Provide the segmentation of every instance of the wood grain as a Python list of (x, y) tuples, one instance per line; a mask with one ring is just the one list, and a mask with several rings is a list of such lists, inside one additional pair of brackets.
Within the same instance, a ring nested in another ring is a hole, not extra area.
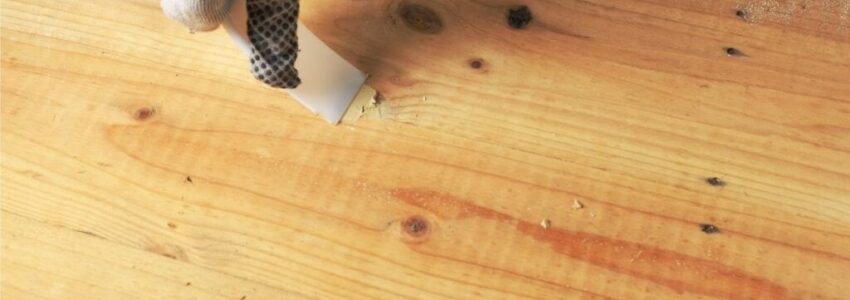
[[(370, 84), (381, 93), (380, 114), (331, 128), (283, 94), (251, 80), (245, 60), (223, 32), (190, 34), (162, 16), (155, 0), (2, 0), (2, 299), (849, 299), (846, 276), (850, 271), (850, 36), (849, 1), (661, 1), (498, 1), (302, 1), (302, 18), (307, 25), (346, 58), (373, 75)], [(506, 12), (520, 4), (528, 5), (534, 20), (519, 30), (508, 27)]]

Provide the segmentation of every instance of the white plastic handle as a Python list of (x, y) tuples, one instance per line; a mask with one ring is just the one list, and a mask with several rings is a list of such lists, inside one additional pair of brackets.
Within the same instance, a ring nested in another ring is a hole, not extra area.
[(222, 25), (240, 49), (246, 56), (250, 56), (251, 52), (250, 40), (249, 40), (247, 32), (247, 8), (245, 0), (234, 0), (228, 18), (225, 19)]
[[(299, 52), (295, 65), (302, 83), (296, 88), (287, 90), (291, 95), (308, 108), (333, 124), (338, 123), (361, 87), (367, 78), (366, 74), (360, 71), (336, 53), (309, 30), (299, 20), (296, 33), (298, 38)], [(229, 16), (223, 24), (226, 30), (241, 50), (250, 58), (251, 52), (251, 46), (247, 31), (248, 12), (245, 0), (235, 0)]]

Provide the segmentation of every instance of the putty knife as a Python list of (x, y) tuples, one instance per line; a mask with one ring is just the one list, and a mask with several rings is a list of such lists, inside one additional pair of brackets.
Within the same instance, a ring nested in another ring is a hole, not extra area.
[[(342, 58), (310, 31), (299, 21), (297, 27), (298, 44), (300, 49), (295, 65), (302, 83), (296, 88), (287, 90), (290, 94), (306, 107), (332, 124), (339, 123), (346, 111), (365, 82), (368, 76)], [(248, 15), (245, 0), (235, 0), (228, 18), (224, 21), (223, 26), (242, 51), (250, 57), (251, 52), (250, 42), (247, 32), (247, 25)]]

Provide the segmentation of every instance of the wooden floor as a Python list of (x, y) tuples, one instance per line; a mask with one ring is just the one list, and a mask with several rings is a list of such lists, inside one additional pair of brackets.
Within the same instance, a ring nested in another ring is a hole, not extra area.
[[(816, 299), (850, 299), (850, 0), (676, 0), (376, 1), (304, 0), (301, 19), (343, 56), (373, 76), (370, 84), (380, 92), (379, 113), (332, 128), (280, 92), (252, 80), (245, 60), (223, 31), (193, 35), (160, 14), (157, 0), (2, 0), (2, 299)], [(507, 13), (522, 3), (531, 9), (530, 24), (517, 13), (510, 28)]]

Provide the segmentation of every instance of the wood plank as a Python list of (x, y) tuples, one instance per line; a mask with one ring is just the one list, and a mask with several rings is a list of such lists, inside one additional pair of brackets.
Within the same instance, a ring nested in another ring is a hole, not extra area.
[(156, 0), (2, 0), (2, 282), (0, 296), (5, 299), (112, 299), (117, 298), (244, 299), (443, 299), (850, 299), (844, 275), (850, 272), (850, 70), (850, 1), (701, 1), (695, 0), (525, 1), (534, 19), (520, 31), (509, 27), (506, 15), (519, 1), (302, 1), (302, 20), (342, 55), (373, 76), (369, 83), (381, 93), (380, 114), (331, 128), (281, 93), (251, 80), (243, 58), (224, 33), (190, 34), (162, 16)]

